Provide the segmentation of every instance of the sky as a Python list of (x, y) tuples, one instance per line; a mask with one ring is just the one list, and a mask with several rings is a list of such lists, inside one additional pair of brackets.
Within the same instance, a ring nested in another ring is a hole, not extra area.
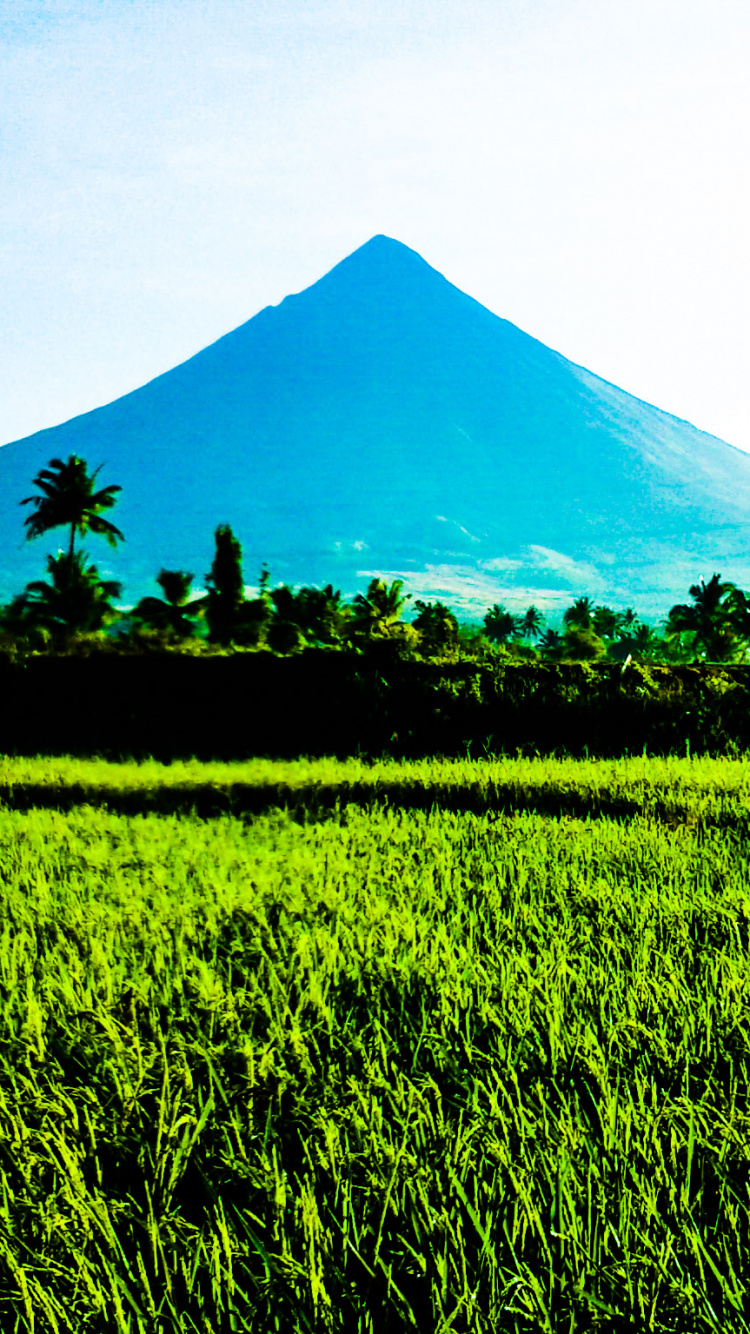
[(509, 0), (0, 0), (0, 443), (10, 441), (106, 403), (181, 362), (262, 309), (309, 285), (376, 233), (386, 233), (411, 247), (460, 288), (565, 356), (651, 403), (750, 452), (750, 81), (750, 7), (745, 0)]

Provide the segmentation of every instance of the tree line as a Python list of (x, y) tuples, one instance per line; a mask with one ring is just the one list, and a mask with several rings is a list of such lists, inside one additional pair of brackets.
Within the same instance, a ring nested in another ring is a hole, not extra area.
[(372, 579), (366, 591), (347, 603), (333, 586), (293, 588), (283, 583), (272, 589), (268, 567), (262, 566), (257, 597), (246, 597), (240, 543), (227, 523), (215, 528), (215, 555), (202, 592), (195, 591), (192, 571), (162, 568), (154, 578), (161, 595), (144, 597), (126, 614), (114, 605), (123, 592), (120, 582), (104, 578), (76, 538), (99, 535), (115, 548), (125, 536), (106, 515), (115, 506), (121, 486), (97, 487), (100, 468), (90, 471), (86, 461), (72, 454), (66, 461), (54, 459), (32, 479), (37, 491), (19, 503), (33, 507), (25, 520), (26, 538), (37, 539), (58, 528), (68, 529), (67, 548), (47, 557), (45, 579), (32, 581), (0, 611), (0, 632), (6, 642), (40, 648), (77, 637), (109, 635), (126, 646), (148, 645), (177, 647), (202, 640), (220, 647), (264, 647), (285, 655), (306, 647), (359, 648), (386, 643), (402, 654), (449, 658), (488, 655), (557, 661), (746, 662), (750, 651), (750, 596), (717, 574), (690, 587), (690, 602), (673, 606), (661, 630), (643, 621), (631, 607), (619, 612), (581, 595), (563, 613), (561, 630), (548, 627), (543, 613), (533, 605), (519, 616), (497, 603), (487, 610), (481, 626), (460, 626), (454, 613), (441, 601), (414, 600), (415, 617), (404, 620), (410, 598), (401, 580)]

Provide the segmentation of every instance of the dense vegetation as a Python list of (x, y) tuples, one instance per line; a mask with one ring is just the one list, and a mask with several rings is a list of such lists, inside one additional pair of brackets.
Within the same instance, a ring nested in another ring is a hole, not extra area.
[(0, 1172), (2, 1176), (0, 1319), (3, 1328), (59, 1334), (214, 1334), (257, 1330), (335, 1332), (649, 1330), (679, 1334), (750, 1329), (750, 1031), (748, 1027), (750, 765), (746, 760), (638, 760), (607, 762), (516, 760), (476, 763), (111, 766), (98, 762), (4, 760), (0, 765), (3, 904), (0, 925)]
[(27, 538), (35, 539), (61, 527), (68, 533), (67, 549), (47, 558), (47, 580), (34, 580), (0, 612), (0, 635), (6, 647), (41, 652), (85, 638), (89, 645), (107, 635), (126, 652), (145, 647), (171, 647), (193, 652), (234, 646), (266, 649), (283, 656), (312, 646), (360, 651), (387, 641), (403, 655), (445, 659), (494, 656), (547, 661), (609, 661), (745, 663), (750, 659), (750, 596), (717, 574), (690, 587), (690, 602), (673, 607), (661, 631), (641, 620), (632, 608), (619, 611), (580, 595), (563, 614), (561, 630), (547, 627), (543, 613), (532, 605), (521, 616), (496, 603), (486, 611), (481, 627), (460, 626), (454, 613), (440, 601), (415, 601), (412, 621), (403, 619), (411, 598), (400, 581), (374, 580), (348, 604), (333, 586), (293, 588), (282, 584), (272, 588), (268, 569), (262, 568), (257, 597), (247, 598), (240, 544), (228, 524), (220, 524), (215, 531), (215, 556), (202, 593), (193, 592), (194, 573), (176, 568), (160, 570), (154, 577), (162, 596), (147, 596), (124, 615), (115, 604), (124, 591), (117, 581), (102, 579), (82, 547), (76, 550), (75, 536), (100, 535), (114, 548), (125, 536), (104, 514), (116, 504), (118, 485), (95, 489), (99, 468), (89, 474), (87, 462), (73, 455), (66, 461), (55, 459), (33, 479), (38, 491), (19, 503), (33, 507), (25, 522)]

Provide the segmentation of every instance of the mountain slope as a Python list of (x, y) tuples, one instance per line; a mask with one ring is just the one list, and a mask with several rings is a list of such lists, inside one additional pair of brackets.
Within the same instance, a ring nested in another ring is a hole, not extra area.
[(115, 518), (128, 540), (115, 554), (91, 540), (91, 554), (124, 581), (126, 602), (152, 589), (160, 565), (193, 569), (200, 580), (210, 565), (215, 524), (229, 521), (244, 544), (248, 583), (266, 560), (274, 581), (333, 582), (350, 594), (374, 572), (403, 576), (416, 595), (442, 596), (463, 612), (479, 612), (496, 599), (560, 606), (579, 592), (653, 612), (684, 598), (689, 582), (715, 569), (750, 585), (750, 559), (743, 554), (750, 528), (750, 457), (579, 368), (455, 288), (405, 245), (378, 235), (305, 291), (259, 314), (185, 363), (114, 403), (0, 449), (0, 596), (7, 596), (39, 573), (46, 551), (56, 549), (59, 535), (25, 545), (18, 500), (30, 493), (32, 475), (52, 457), (78, 453), (93, 465), (105, 462), (100, 481), (124, 486)]

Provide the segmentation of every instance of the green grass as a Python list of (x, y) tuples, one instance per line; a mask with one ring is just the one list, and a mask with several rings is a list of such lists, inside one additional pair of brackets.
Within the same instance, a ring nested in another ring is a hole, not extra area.
[(750, 1330), (749, 762), (741, 760), (515, 761), (133, 766), (43, 759), (0, 762), (0, 1186), (0, 1329), (43, 1332), (430, 1331)]
[(703, 757), (643, 757), (614, 759), (508, 758), (475, 761), (447, 759), (365, 761), (332, 759), (284, 761), (257, 759), (245, 762), (205, 763), (198, 761), (115, 763), (94, 759), (0, 758), (0, 802), (10, 806), (51, 805), (65, 808), (85, 802), (136, 811), (204, 811), (236, 813), (270, 807), (326, 809), (349, 802), (360, 804), (392, 804), (429, 809), (435, 805), (479, 811), (541, 807), (557, 813), (572, 810), (584, 814), (650, 814), (693, 821), (741, 820), (750, 814), (750, 762), (745, 759)]

